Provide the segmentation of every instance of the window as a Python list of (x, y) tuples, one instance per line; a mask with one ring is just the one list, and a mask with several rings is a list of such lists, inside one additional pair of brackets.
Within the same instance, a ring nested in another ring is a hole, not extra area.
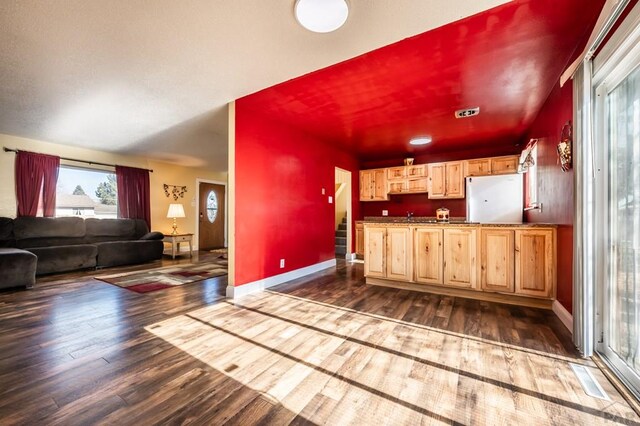
[(210, 191), (207, 197), (206, 207), (207, 209), (207, 217), (210, 223), (214, 223), (217, 216), (218, 206), (218, 202), (216, 193), (214, 191)]
[(117, 192), (116, 177), (114, 172), (66, 166), (60, 166), (56, 197), (56, 217), (111, 218), (117, 218)]

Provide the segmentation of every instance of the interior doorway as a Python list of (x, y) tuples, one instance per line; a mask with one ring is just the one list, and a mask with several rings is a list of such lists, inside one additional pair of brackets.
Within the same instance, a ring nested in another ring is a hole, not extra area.
[(198, 221), (198, 250), (211, 250), (226, 247), (226, 184), (215, 182), (198, 180), (198, 195), (197, 199)]
[(352, 186), (351, 180), (352, 176), (350, 171), (345, 170), (335, 167), (335, 174), (334, 202), (335, 208), (335, 253), (337, 257), (343, 258), (352, 256)]

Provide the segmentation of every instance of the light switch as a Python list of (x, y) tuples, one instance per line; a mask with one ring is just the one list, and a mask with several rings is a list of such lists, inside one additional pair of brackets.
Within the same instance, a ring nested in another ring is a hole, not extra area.
[(388, 216), (388, 210), (382, 210), (382, 216)]
[(325, 188), (322, 188), (322, 195), (325, 195), (326, 191)]
[(331, 196), (329, 196), (328, 199), (329, 204), (332, 204), (333, 202), (333, 197)]

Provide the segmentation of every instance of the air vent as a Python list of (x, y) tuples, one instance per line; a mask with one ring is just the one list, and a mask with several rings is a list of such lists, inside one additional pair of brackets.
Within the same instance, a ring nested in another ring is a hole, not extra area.
[(455, 113), (455, 117), (458, 118), (466, 118), (478, 115), (481, 108), (477, 107), (476, 107), (474, 108), (465, 109), (461, 110), (457, 110)]
[(611, 400), (593, 376), (589, 370), (585, 366), (572, 363), (568, 363), (574, 372), (578, 379), (586, 394), (593, 397), (600, 399), (607, 400)]

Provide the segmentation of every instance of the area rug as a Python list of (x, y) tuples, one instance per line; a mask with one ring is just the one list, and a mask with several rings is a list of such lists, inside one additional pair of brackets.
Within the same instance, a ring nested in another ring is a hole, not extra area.
[(216, 277), (227, 275), (228, 271), (228, 261), (220, 258), (210, 262), (194, 264), (189, 264), (158, 268), (144, 271), (139, 271), (99, 276), (95, 276), (96, 279), (139, 293), (146, 293), (168, 288), (184, 285)]

